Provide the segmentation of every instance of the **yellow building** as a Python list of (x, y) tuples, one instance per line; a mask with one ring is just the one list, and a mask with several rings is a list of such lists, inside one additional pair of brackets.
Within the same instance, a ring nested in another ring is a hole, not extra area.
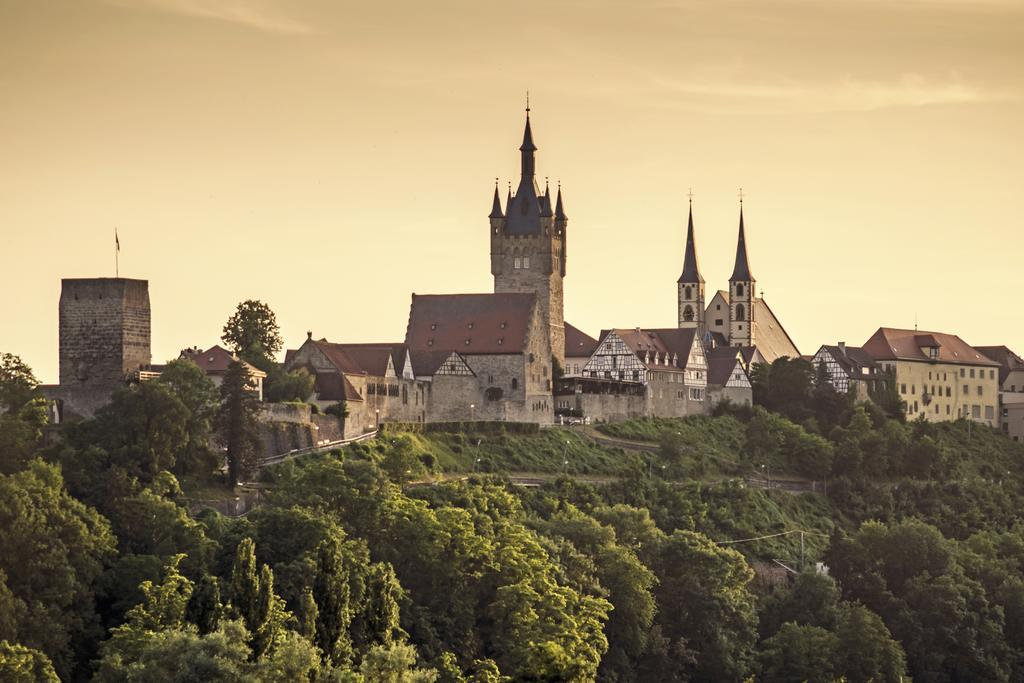
[(901, 398), (905, 401), (908, 421), (922, 417), (930, 421), (950, 421), (962, 417), (995, 427), (999, 426), (999, 365), (955, 335), (943, 333), (889, 328), (880, 328), (861, 348), (885, 370), (894, 372), (896, 388)]
[(980, 346), (975, 348), (983, 354), (999, 364), (1000, 399), (999, 408), (1001, 427), (1004, 433), (1014, 441), (1024, 441), (1024, 360), (1006, 346)]

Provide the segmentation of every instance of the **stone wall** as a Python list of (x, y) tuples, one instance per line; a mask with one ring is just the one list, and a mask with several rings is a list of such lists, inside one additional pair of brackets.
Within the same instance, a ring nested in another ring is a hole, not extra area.
[(706, 407), (709, 413), (717, 404), (726, 399), (735, 405), (752, 405), (752, 389), (749, 387), (727, 387), (719, 385), (708, 385)]

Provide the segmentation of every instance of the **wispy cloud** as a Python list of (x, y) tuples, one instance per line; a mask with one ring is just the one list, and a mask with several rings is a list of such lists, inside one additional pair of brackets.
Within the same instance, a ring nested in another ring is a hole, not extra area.
[(913, 73), (906, 73), (888, 82), (849, 78), (827, 83), (810, 83), (795, 81), (750, 82), (728, 77), (683, 79), (673, 79), (652, 75), (649, 83), (662, 94), (704, 97), (703, 104), (718, 110), (731, 111), (750, 108), (755, 113), (793, 111), (867, 111), (891, 108), (949, 104), (967, 104), (1020, 99), (1022, 94), (1008, 91), (994, 91), (970, 84), (955, 76), (940, 80)]
[(141, 7), (169, 13), (235, 24), (263, 32), (283, 34), (307, 34), (314, 33), (315, 29), (309, 25), (286, 15), (271, 3), (248, 0), (105, 0), (109, 3), (137, 9)]

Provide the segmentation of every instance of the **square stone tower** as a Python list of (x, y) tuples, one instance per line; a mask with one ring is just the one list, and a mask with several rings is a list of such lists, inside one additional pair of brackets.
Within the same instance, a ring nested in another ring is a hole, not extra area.
[(59, 377), (61, 388), (85, 397), (96, 392), (95, 400), (85, 400), (89, 405), (103, 398), (102, 404), (116, 387), (123, 385), (132, 373), (151, 362), (151, 315), (147, 281), (121, 278), (90, 278), (86, 279), (63, 279), (59, 308)]

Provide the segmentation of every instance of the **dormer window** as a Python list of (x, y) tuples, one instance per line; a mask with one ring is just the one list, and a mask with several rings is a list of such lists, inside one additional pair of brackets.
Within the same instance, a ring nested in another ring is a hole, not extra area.
[(433, 338), (429, 338), (427, 342), (428, 346), (433, 346), (434, 342), (434, 340)]
[(467, 328), (471, 330), (473, 329), (474, 325), (474, 323), (470, 322), (467, 324)]
[(430, 327), (431, 330), (433, 331), (437, 329), (437, 325), (436, 323), (432, 323)]
[(503, 322), (500, 323), (500, 329), (505, 329), (507, 325), (507, 323), (503, 321)]
[(469, 346), (471, 342), (471, 339), (467, 338), (464, 343), (467, 346)]

